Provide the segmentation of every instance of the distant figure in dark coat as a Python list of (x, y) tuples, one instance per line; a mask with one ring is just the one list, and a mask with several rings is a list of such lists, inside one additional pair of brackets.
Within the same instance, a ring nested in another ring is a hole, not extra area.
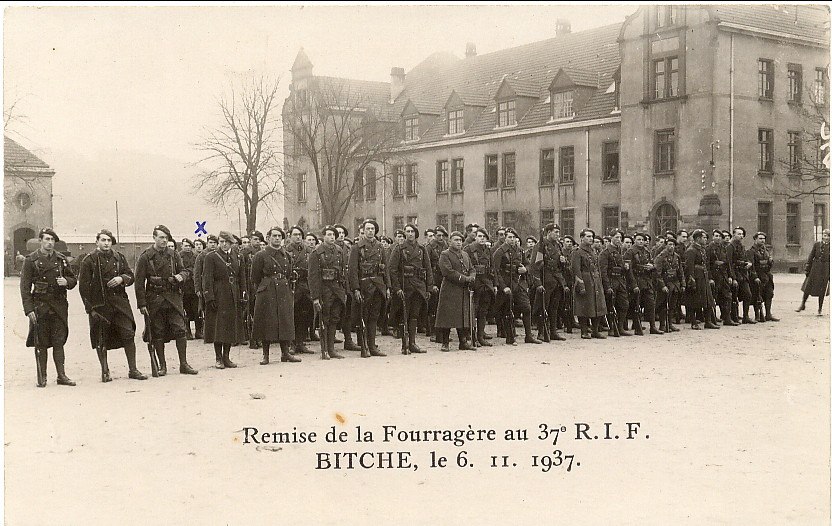
[(800, 307), (795, 311), (799, 312), (805, 309), (805, 303), (810, 295), (818, 297), (818, 316), (822, 315), (822, 309), (825, 296), (829, 295), (830, 265), (830, 229), (825, 229), (822, 234), (822, 241), (815, 243), (809, 256), (805, 268), (806, 278), (801, 288), (804, 293)]

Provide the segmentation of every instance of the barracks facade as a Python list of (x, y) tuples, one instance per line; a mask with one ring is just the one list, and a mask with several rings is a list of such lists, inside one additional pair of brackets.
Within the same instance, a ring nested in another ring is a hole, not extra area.
[[(441, 224), (453, 231), (475, 222), (492, 230), (498, 225), (513, 226), (524, 235), (537, 235), (545, 223), (558, 222), (564, 235), (575, 234), (587, 225), (604, 234), (615, 228), (659, 234), (683, 228), (744, 226), (749, 233), (765, 230), (779, 269), (796, 271), (828, 223), (828, 170), (822, 166), (820, 115), (828, 115), (829, 12), (826, 7), (753, 5), (715, 6), (642, 6), (620, 23), (572, 34), (568, 21), (558, 20), (552, 39), (481, 55), (469, 44), (462, 59), (446, 53), (433, 53), (410, 71), (394, 66), (389, 83), (315, 76), (312, 60), (301, 49), (293, 65), (290, 97), (313, 97), (316, 84), (337, 80), (361, 95), (376, 119), (396, 122), (400, 133), (399, 161), (370, 166), (354, 177), (363, 182), (343, 223), (353, 229), (366, 218), (375, 218), (387, 234), (411, 221), (425, 228)], [(293, 147), (291, 133), (284, 133), (286, 159), (285, 216), (310, 228), (323, 227), (313, 168)]]

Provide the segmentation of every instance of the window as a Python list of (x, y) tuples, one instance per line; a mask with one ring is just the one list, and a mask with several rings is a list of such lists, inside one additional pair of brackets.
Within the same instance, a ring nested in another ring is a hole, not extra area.
[(674, 206), (665, 202), (656, 209), (653, 227), (654, 238), (662, 237), (668, 230), (675, 232), (678, 230), (678, 213)]
[(675, 134), (674, 130), (661, 130), (656, 132), (655, 161), (655, 169), (656, 173), (667, 173), (672, 172), (675, 168)]
[(759, 201), (757, 204), (757, 218), (758, 222), (757, 226), (757, 230), (766, 234), (767, 245), (773, 245), (772, 214), (772, 203), (768, 201)]
[(613, 142), (605, 142), (602, 146), (602, 181), (614, 181), (619, 179), (619, 144), (617, 140)]
[(511, 227), (516, 229), (516, 222), (517, 224), (516, 215), (516, 211), (503, 211), (503, 226), (507, 228)]
[(758, 129), (759, 159), (758, 172), (772, 173), (773, 169), (772, 161), (773, 149), (773, 131), (769, 129)]
[(485, 226), (491, 236), (495, 235), (496, 231), (499, 227), (499, 223), (498, 212), (494, 211), (489, 211), (485, 213)]
[(512, 188), (515, 186), (516, 168), (516, 153), (505, 153), (503, 156), (503, 188)]
[(302, 172), (297, 175), (297, 198), (299, 203), (306, 202), (307, 198), (306, 173)]
[(451, 232), (456, 231), (463, 233), (465, 232), (465, 228), (464, 213), (453, 213), (452, 216)]
[(404, 168), (402, 165), (395, 165), (394, 168), (393, 193), (393, 197), (402, 197), (405, 187), (406, 180)]
[(773, 99), (774, 77), (774, 63), (772, 60), (764, 59), (758, 59), (758, 97), (766, 99)]
[(449, 225), (448, 218), (448, 214), (437, 214), (436, 217), (436, 226), (442, 226), (446, 228), (447, 229)]
[(828, 218), (826, 210), (826, 203), (814, 203), (814, 235), (815, 241), (822, 241), (822, 231), (827, 228), (827, 224)]
[(541, 150), (540, 169), (540, 175), (539, 184), (542, 186), (549, 186), (554, 184), (555, 176), (554, 168), (555, 170), (554, 149), (546, 149)]
[(463, 192), (464, 167), (464, 159), (453, 159), (452, 164), (451, 191), (456, 192)]
[(436, 193), (443, 193), (448, 191), (448, 180), (449, 176), (448, 171), (448, 160), (443, 160), (441, 161), (437, 161), (436, 178)]
[(456, 110), (448, 112), (448, 134), (459, 134), (464, 132), (463, 121), (463, 110)]
[(800, 103), (802, 96), (802, 66), (798, 64), (788, 64), (788, 102)]
[(653, 99), (657, 100), (671, 97), (675, 97), (679, 95), (679, 88), (678, 84), (679, 76), (679, 61), (677, 56), (659, 59), (653, 61), (653, 72), (652, 89)]
[(790, 131), (789, 130), (788, 135), (789, 140), (788, 145), (788, 165), (790, 173), (799, 172), (801, 159), (801, 136), (800, 132)]
[(602, 207), (602, 235), (608, 235), (615, 229), (619, 228), (620, 224), (620, 220), (619, 207), (617, 206)]
[(393, 217), (394, 223), (394, 229), (397, 230), (403, 230), (404, 228), (405, 221), (404, 220), (404, 216), (395, 216)]
[(540, 227), (541, 231), (547, 224), (554, 223), (554, 209), (540, 209)]
[(498, 186), (498, 160), (497, 155), (485, 155), (485, 189), (496, 189)]
[(377, 180), (376, 169), (373, 167), (367, 167), (366, 171), (365, 184), (365, 198), (368, 200), (374, 200), (376, 197), (376, 178)]
[(667, 25), (668, 10), (668, 6), (663, 6), (659, 5), (661, 6), (656, 6), (656, 11), (655, 9), (656, 17), (655, 24), (658, 29)]
[(418, 166), (415, 162), (410, 164), (406, 165), (406, 188), (408, 196), (413, 196), (417, 195), (418, 191)]
[(816, 105), (824, 105), (826, 101), (826, 78), (827, 72), (826, 68), (815, 68), (815, 90), (814, 95)]
[(560, 214), (560, 223), (561, 231), (562, 235), (569, 235), (574, 237), (575, 233), (575, 213), (574, 209), (561, 209)]
[(800, 245), (800, 203), (796, 202), (787, 202), (786, 225), (786, 241), (787, 245)]
[(354, 189), (353, 196), (356, 201), (361, 201), (364, 197), (364, 179), (362, 170), (356, 170), (354, 173), (354, 183), (353, 187)]
[(405, 118), (405, 141), (410, 141), (418, 139), (418, 135), (419, 121), (418, 117)]
[(680, 6), (671, 5), (667, 7), (668, 13), (668, 25), (672, 26), (677, 24), (679, 19), (679, 10)]
[(414, 215), (411, 215), (407, 216), (407, 223), (412, 224), (416, 226), (418, 226), (418, 216)]
[(552, 105), (552, 118), (556, 119), (573, 117), (574, 115), (573, 103), (574, 91), (567, 91), (565, 92), (554, 93), (551, 95)]
[(572, 183), (574, 180), (574, 146), (567, 146), (565, 147), (561, 147), (559, 153), (559, 168), (560, 172), (559, 175), (561, 184), (568, 183)]
[(513, 100), (498, 103), (497, 111), (498, 113), (498, 127), (516, 125), (516, 118), (515, 101)]

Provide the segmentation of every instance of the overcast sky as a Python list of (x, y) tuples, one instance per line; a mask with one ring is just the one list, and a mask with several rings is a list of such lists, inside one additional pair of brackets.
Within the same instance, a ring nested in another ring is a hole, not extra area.
[[(387, 81), (393, 65), (409, 69), (434, 51), (445, 51), (463, 57), (466, 42), (474, 42), (479, 54), (553, 37), (556, 18), (570, 19), (573, 32), (623, 21), (638, 5), (594, 5), (588, 6), (561, 5), (511, 6), (374, 6), (116, 7), (11, 7), (4, 12), (4, 104), (19, 100), (19, 111), (26, 119), (13, 125), (8, 134), (35, 152), (56, 169), (55, 224), (75, 224), (78, 210), (65, 200), (82, 184), (91, 194), (103, 176), (111, 187), (102, 200), (136, 198), (128, 189), (150, 181), (140, 158), (159, 157), (154, 169), (164, 172), (164, 162), (171, 162), (172, 189), (187, 195), (187, 177), (197, 169), (186, 165), (197, 158), (192, 145), (199, 139), (202, 127), (216, 121), (216, 99), (232, 77), (254, 70), (283, 77), (281, 101), (288, 92), (289, 69), (299, 48), (303, 47), (314, 64), (316, 74)], [(195, 195), (181, 197), (186, 208), (194, 212), (205, 207)], [(119, 173), (108, 172), (104, 163), (118, 164)]]

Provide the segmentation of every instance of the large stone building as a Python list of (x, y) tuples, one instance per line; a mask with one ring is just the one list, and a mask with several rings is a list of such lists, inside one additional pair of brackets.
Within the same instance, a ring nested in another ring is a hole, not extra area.
[[(791, 267), (806, 256), (820, 228), (826, 227), (828, 186), (820, 192), (799, 192), (817, 181), (804, 181), (808, 157), (817, 160), (815, 100), (828, 113), (829, 10), (810, 6), (675, 6), (642, 6), (622, 23), (571, 34), (568, 22), (558, 21), (552, 39), (481, 55), (470, 43), (463, 59), (441, 53), (433, 54), (408, 72), (393, 67), (389, 84), (340, 78), (353, 92), (361, 91), (367, 112), (379, 120), (395, 120), (399, 133), (398, 156), (355, 174), (363, 184), (343, 222), (353, 227), (366, 217), (376, 218), (387, 233), (409, 221), (458, 229), (469, 223), (512, 225), (529, 235), (549, 221), (558, 222), (565, 233), (575, 233), (587, 225), (606, 232), (615, 227), (657, 233), (682, 227), (743, 225), (748, 231), (768, 230), (777, 260)], [(313, 165), (292, 146), (292, 133), (287, 133), (286, 215), (293, 221), (302, 217), (309, 226), (320, 226), (321, 218)], [(312, 62), (301, 50), (292, 68), (291, 97), (314, 97), (316, 87), (335, 79), (314, 75)]]

